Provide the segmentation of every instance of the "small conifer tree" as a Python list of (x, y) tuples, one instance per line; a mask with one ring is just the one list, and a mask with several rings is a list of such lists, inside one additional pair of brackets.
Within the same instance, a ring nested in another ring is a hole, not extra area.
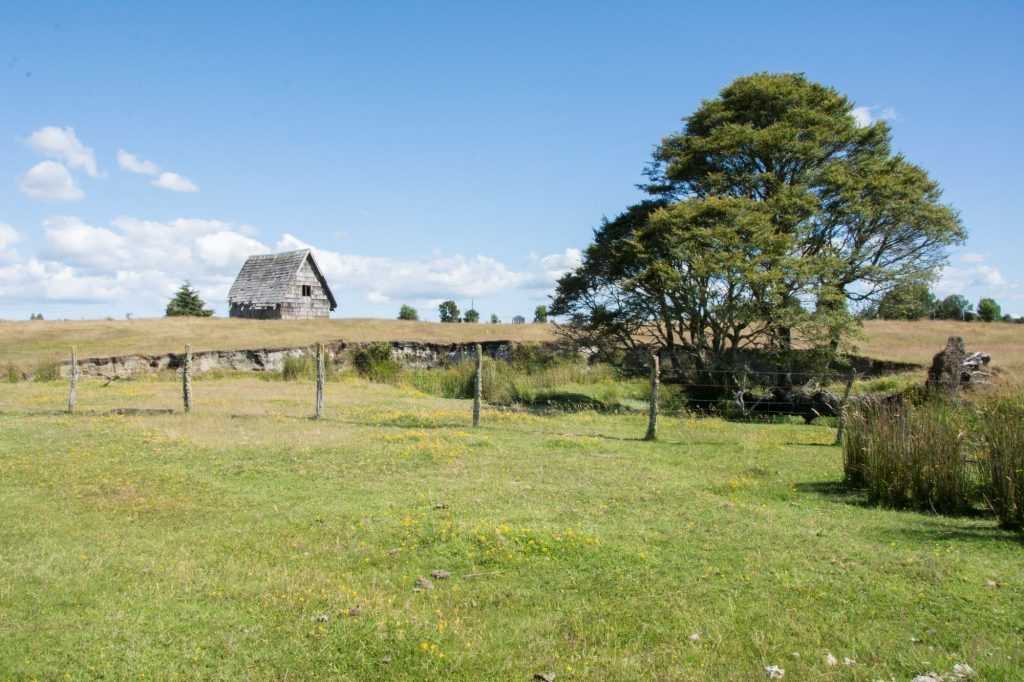
[(166, 316), (187, 316), (208, 317), (213, 315), (213, 311), (205, 307), (205, 303), (199, 295), (198, 291), (191, 287), (190, 283), (185, 281), (168, 304), (166, 310)]

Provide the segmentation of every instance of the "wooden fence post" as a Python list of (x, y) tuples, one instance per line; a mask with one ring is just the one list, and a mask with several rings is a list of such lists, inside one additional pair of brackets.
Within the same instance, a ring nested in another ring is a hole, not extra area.
[(190, 344), (186, 344), (182, 372), (182, 386), (184, 410), (186, 414), (191, 412), (192, 408), (192, 390), (191, 381), (192, 359), (192, 352)]
[(834, 445), (841, 445), (845, 429), (847, 403), (849, 398), (856, 375), (856, 371), (851, 368), (846, 384), (843, 397), (839, 407), (837, 430)]
[(323, 343), (318, 343), (316, 347), (316, 382), (315, 405), (314, 419), (320, 419), (322, 415), (324, 404), (325, 361), (324, 356), (324, 347)]
[(77, 399), (77, 384), (79, 375), (77, 359), (77, 352), (74, 346), (71, 349), (70, 361), (69, 384), (69, 391), (67, 407), (67, 412), (72, 415), (75, 411)]
[(482, 345), (478, 343), (475, 346), (476, 364), (474, 382), (473, 419), (473, 427), (478, 427), (480, 423), (482, 388)]
[(657, 438), (657, 426), (660, 379), (660, 362), (659, 357), (656, 353), (651, 356), (650, 381), (649, 420), (647, 431), (644, 440), (649, 441), (655, 441)]

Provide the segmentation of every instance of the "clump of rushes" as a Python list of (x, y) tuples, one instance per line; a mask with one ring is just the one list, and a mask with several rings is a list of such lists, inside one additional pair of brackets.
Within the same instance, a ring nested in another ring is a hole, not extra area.
[(979, 427), (985, 446), (983, 465), (986, 474), (985, 497), (987, 503), (1004, 528), (1024, 530), (1024, 403), (1023, 399), (997, 398), (983, 406), (979, 413)]
[(36, 369), (32, 376), (34, 381), (43, 382), (56, 381), (60, 375), (58, 364), (50, 361), (39, 365)]
[(977, 462), (967, 457), (965, 413), (957, 406), (944, 400), (915, 405), (869, 401), (851, 410), (847, 423), (847, 433), (844, 442), (844, 473), (847, 484), (865, 489), (871, 502), (897, 508), (911, 508), (942, 513), (962, 513), (972, 508), (979, 498), (980, 480)]

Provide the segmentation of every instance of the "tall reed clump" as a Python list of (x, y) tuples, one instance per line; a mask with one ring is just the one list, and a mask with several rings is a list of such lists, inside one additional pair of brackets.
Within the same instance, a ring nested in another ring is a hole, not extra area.
[(401, 370), (399, 362), (392, 357), (392, 345), (384, 342), (379, 342), (360, 347), (352, 351), (351, 356), (352, 365), (360, 375), (372, 381), (385, 383), (394, 382)]
[(985, 446), (985, 453), (982, 465), (986, 473), (985, 496), (986, 501), (1004, 528), (1024, 530), (1024, 403), (1023, 399), (997, 398), (980, 407), (978, 418), (979, 427)]
[[(280, 378), (285, 381), (313, 380), (316, 375), (316, 363), (315, 356), (308, 354), (298, 356), (288, 356), (284, 360), (280, 374)], [(328, 358), (325, 364), (325, 378), (330, 381), (335, 379), (336, 373), (336, 365)]]
[(869, 401), (851, 409), (847, 418), (847, 432), (844, 441), (844, 474), (848, 485), (864, 488), (871, 502), (897, 508), (911, 508), (942, 513), (960, 513), (971, 509), (979, 499), (980, 479), (977, 463), (967, 457), (965, 414), (955, 404), (936, 400), (917, 405)]

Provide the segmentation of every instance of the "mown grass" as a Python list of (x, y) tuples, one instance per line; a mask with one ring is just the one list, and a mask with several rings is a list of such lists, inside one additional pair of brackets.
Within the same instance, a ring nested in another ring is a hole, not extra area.
[[(1024, 598), (1024, 550), (1016, 534), (997, 530), (991, 520), (872, 509), (838, 486), (843, 471), (831, 429), (817, 426), (733, 424), (714, 419), (664, 419), (657, 443), (643, 443), (644, 416), (583, 413), (548, 416), (485, 410), (482, 428), (471, 430), (468, 402), (429, 397), (418, 391), (343, 377), (328, 386), (326, 418), (312, 422), (312, 384), (244, 379), (209, 380), (194, 384), (195, 413), (148, 417), (101, 417), (111, 407), (178, 407), (178, 386), (168, 381), (81, 383), (78, 416), (61, 415), (65, 388), (60, 382), (9, 384), (0, 396), (0, 679), (377, 679), (528, 680), (537, 672), (555, 671), (559, 680), (765, 680), (765, 665), (782, 666), (788, 679), (845, 680), (901, 679), (967, 662), (986, 680), (1019, 679)], [(439, 568), (452, 573), (429, 590), (415, 591), (416, 578)], [(827, 666), (827, 653), (856, 664)]]

